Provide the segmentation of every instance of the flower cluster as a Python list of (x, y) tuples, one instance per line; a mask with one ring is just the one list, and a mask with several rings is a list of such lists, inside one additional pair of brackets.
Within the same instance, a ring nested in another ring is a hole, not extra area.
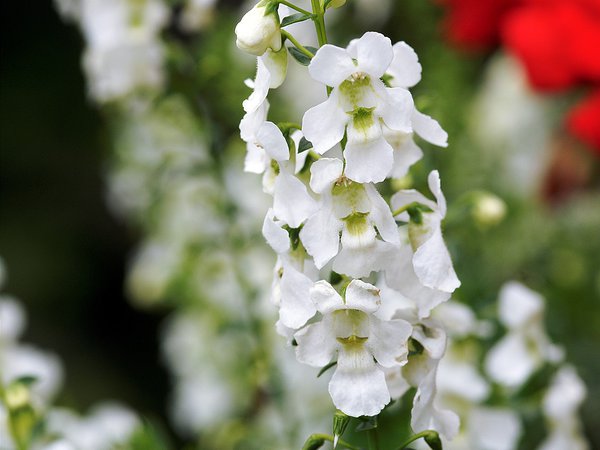
[[(278, 331), (294, 345), (298, 361), (316, 367), (335, 367), (328, 388), (335, 407), (350, 416), (377, 416), (393, 397), (400, 397), (412, 386), (418, 389), (414, 398), (412, 426), (415, 431), (434, 429), (450, 439), (458, 432), (458, 418), (454, 413), (439, 407), (436, 394), (436, 372), (446, 346), (446, 333), (430, 316), (434, 308), (448, 300), (459, 284), (440, 227), (447, 211), (438, 171), (429, 173), (428, 184), (434, 200), (413, 189), (399, 191), (386, 201), (376, 184), (391, 178), (403, 177), (424, 154), (414, 141), (415, 135), (437, 146), (447, 146), (447, 135), (436, 121), (416, 109), (409, 89), (421, 79), (421, 68), (414, 50), (404, 42), (394, 44), (380, 33), (368, 32), (344, 48), (324, 43), (314, 53), (297, 42), (289, 33), (281, 30), (276, 2), (262, 1), (242, 19), (236, 30), (239, 47), (258, 56), (256, 79), (247, 83), (254, 90), (243, 104), (245, 114), (240, 125), (241, 137), (247, 144), (245, 171), (263, 174), (263, 189), (274, 198), (263, 224), (263, 236), (278, 255), (273, 284), (273, 300), (279, 307)], [(268, 122), (268, 92), (283, 83), (287, 66), (287, 41), (294, 46), (289, 51), (328, 92), (328, 99), (305, 112), (301, 124)]]

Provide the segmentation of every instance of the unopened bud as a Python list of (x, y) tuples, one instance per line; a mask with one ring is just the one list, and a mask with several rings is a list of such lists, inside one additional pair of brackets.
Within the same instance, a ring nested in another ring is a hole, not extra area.
[(236, 44), (240, 49), (254, 55), (259, 56), (263, 55), (269, 48), (276, 52), (280, 50), (282, 46), (279, 17), (277, 13), (276, 4), (268, 0), (262, 0), (252, 9), (245, 14), (235, 28), (235, 32), (237, 37)]
[(485, 227), (497, 225), (499, 223), (503, 220), (506, 214), (506, 205), (504, 201), (495, 195), (488, 193), (481, 193), (474, 202), (472, 211), (472, 215), (475, 221), (480, 225)]

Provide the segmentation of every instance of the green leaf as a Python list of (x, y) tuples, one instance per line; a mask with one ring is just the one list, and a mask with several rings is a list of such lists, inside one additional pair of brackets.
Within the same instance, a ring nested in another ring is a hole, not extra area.
[(18, 378), (13, 381), (13, 383), (18, 383), (26, 386), (30, 386), (37, 382), (38, 378), (35, 376), (30, 375), (26, 375)]
[(311, 19), (311, 17), (312, 16), (301, 13), (298, 13), (291, 15), (284, 18), (281, 22), (281, 26), (282, 28), (290, 25), (296, 23), (302, 22)]
[[(305, 66), (309, 65), (311, 60), (308, 56), (304, 54), (299, 50), (295, 47), (288, 47), (288, 50), (293, 57), (301, 64)], [(307, 46), (305, 48), (314, 54), (316, 53), (317, 49), (313, 47)]]
[(310, 149), (313, 148), (313, 144), (304, 137), (302, 137), (299, 143), (298, 149), (298, 153), (300, 153), (302, 152)]

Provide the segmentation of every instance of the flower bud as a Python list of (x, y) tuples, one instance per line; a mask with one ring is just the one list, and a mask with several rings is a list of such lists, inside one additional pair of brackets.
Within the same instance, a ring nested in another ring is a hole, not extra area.
[(276, 9), (271, 2), (267, 0), (263, 0), (256, 5), (253, 9), (246, 13), (236, 27), (235, 32), (237, 37), (236, 44), (240, 49), (254, 55), (259, 56), (263, 55), (269, 48), (275, 51), (279, 51), (282, 47), (279, 16)]
[(493, 226), (501, 222), (504, 218), (506, 214), (506, 205), (503, 200), (492, 194), (484, 193), (475, 200), (472, 211), (473, 217), (478, 224), (485, 227), (489, 226)]

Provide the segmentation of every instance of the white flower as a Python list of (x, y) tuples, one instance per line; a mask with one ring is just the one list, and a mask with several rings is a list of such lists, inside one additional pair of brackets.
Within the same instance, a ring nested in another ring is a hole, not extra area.
[(115, 402), (105, 402), (94, 407), (87, 417), (78, 417), (69, 410), (58, 408), (53, 409), (48, 415), (47, 422), (47, 428), (50, 434), (59, 436), (79, 450), (106, 450), (124, 445), (130, 439), (134, 432), (140, 425), (140, 420), (131, 410)]
[(242, 104), (243, 108), (246, 113), (250, 113), (256, 111), (265, 101), (270, 89), (274, 89), (280, 86), (284, 82), (287, 71), (287, 50), (283, 46), (279, 51), (275, 52), (269, 50), (263, 55), (257, 58), (257, 69), (255, 79), (252, 81), (247, 79), (246, 84), (254, 90), (251, 94)]
[[(371, 271), (381, 269), (390, 245), (400, 244), (398, 229), (387, 204), (372, 184), (359, 184), (344, 176), (343, 162), (339, 159), (331, 158), (322, 158), (312, 164), (310, 185), (313, 191), (321, 195), (321, 202), (318, 211), (308, 219), (300, 234), (301, 239), (309, 254), (314, 257), (316, 266), (320, 269), (329, 261), (337, 255), (333, 265), (334, 271), (355, 277), (368, 276)], [(382, 238), (377, 238), (377, 231)], [(342, 248), (339, 252), (340, 241)]]
[(237, 37), (236, 44), (240, 49), (257, 56), (261, 56), (269, 49), (276, 51), (280, 50), (282, 46), (279, 17), (277, 13), (276, 4), (268, 0), (263, 0), (258, 3), (249, 11), (245, 14), (237, 25), (235, 31)]
[[(392, 209), (396, 211), (401, 208), (406, 208), (414, 202), (425, 206), (432, 211), (417, 211), (416, 217), (411, 217), (409, 225), (409, 238), (415, 254), (412, 259), (415, 273), (424, 286), (445, 292), (451, 293), (461, 285), (453, 268), (450, 255), (447, 249), (442, 236), (441, 223), (446, 214), (446, 202), (442, 190), (438, 171), (432, 171), (429, 175), (428, 180), (429, 188), (436, 198), (436, 202), (431, 201), (416, 190), (407, 190), (396, 193), (391, 199)], [(409, 215), (406, 211), (396, 216), (401, 220), (408, 221)]]
[(383, 181), (389, 173), (393, 164), (393, 149), (384, 137), (384, 126), (390, 129), (407, 133), (411, 132), (410, 116), (414, 107), (410, 93), (405, 88), (386, 88), (381, 79), (394, 57), (390, 40), (379, 33), (367, 32), (346, 50), (329, 44), (321, 47), (309, 65), (309, 73), (316, 80), (334, 88), (330, 96), (325, 102), (310, 109), (305, 113), (303, 120), (303, 131), (307, 139), (312, 142), (315, 151), (321, 154), (332, 148), (347, 134), (347, 144), (344, 150), (347, 177), (361, 183)]
[[(423, 152), (415, 143), (413, 137), (413, 132), (432, 144), (442, 147), (447, 147), (447, 134), (440, 126), (437, 121), (413, 108), (411, 116), (411, 132), (398, 131), (389, 129), (385, 130), (386, 139), (394, 149), (394, 165), (390, 175), (394, 178), (400, 178), (404, 176), (412, 165), (421, 159)], [(407, 89), (414, 86), (420, 81), (422, 68), (418, 60), (418, 56), (410, 46), (404, 42), (398, 42), (393, 47), (394, 57), (385, 75), (390, 86)]]
[(250, 113), (246, 113), (240, 123), (240, 136), (247, 144), (247, 151), (244, 170), (248, 172), (260, 174), (264, 173), (270, 167), (272, 159), (278, 162), (289, 160), (289, 150), (287, 142), (280, 129), (274, 123), (266, 121), (269, 107), (269, 103), (265, 101), (254, 111)]
[(574, 450), (587, 450), (589, 447), (583, 436), (581, 422), (577, 415), (577, 411), (586, 397), (586, 388), (572, 366), (564, 366), (555, 375), (550, 386), (543, 399), (543, 412), (547, 419), (550, 430), (550, 434), (538, 450), (559, 450), (567, 448)]
[(517, 282), (508, 282), (501, 288), (499, 299), (499, 311), (500, 321), (508, 328), (508, 332), (489, 352), (485, 361), (485, 370), (493, 380), (506, 386), (515, 388), (521, 385), (546, 361), (556, 362), (562, 359), (562, 350), (552, 344), (549, 340), (543, 328), (543, 321), (544, 299), (538, 294)]
[(518, 414), (511, 410), (507, 409), (484, 407), (477, 407), (472, 410), (468, 417), (468, 431), (470, 448), (480, 450), (513, 450), (517, 448), (519, 439), (522, 432), (522, 426)]
[(9, 296), (3, 295), (0, 298), (0, 346), (6, 343), (16, 341), (22, 333), (25, 326), (26, 318), (23, 308), (19, 302)]
[(431, 429), (436, 430), (442, 436), (447, 439), (451, 439), (458, 433), (459, 423), (459, 417), (452, 411), (446, 409), (442, 409), (438, 404), (436, 381), (437, 377), (437, 360), (432, 360), (431, 368), (427, 371), (425, 376), (421, 380), (417, 387), (417, 391), (413, 401), (413, 407), (411, 413), (411, 427), (415, 433)]
[(310, 291), (318, 276), (318, 271), (310, 259), (306, 259), (304, 250), (300, 241), (290, 242), (290, 233), (283, 228), (284, 224), (280, 221), (275, 220), (273, 210), (270, 209), (265, 218), (262, 231), (265, 238), (269, 244), (278, 254), (279, 258), (275, 273), (275, 279), (273, 289), (278, 295), (274, 295), (274, 300), (280, 306), (279, 315), (281, 324), (290, 329), (297, 329), (304, 325), (317, 311), (315, 306), (310, 297)]
[(413, 327), (403, 320), (382, 321), (374, 315), (379, 307), (379, 292), (376, 287), (355, 279), (346, 287), (345, 300), (340, 296), (330, 284), (324, 281), (317, 282), (311, 291), (311, 297), (322, 316), (322, 320), (309, 325), (295, 334), (298, 345), (296, 354), (299, 361), (317, 367), (325, 366), (337, 355), (337, 366), (329, 385), (329, 391), (335, 406), (352, 417), (377, 415), (390, 400), (390, 396), (382, 368), (405, 365), (408, 351), (406, 343)]

